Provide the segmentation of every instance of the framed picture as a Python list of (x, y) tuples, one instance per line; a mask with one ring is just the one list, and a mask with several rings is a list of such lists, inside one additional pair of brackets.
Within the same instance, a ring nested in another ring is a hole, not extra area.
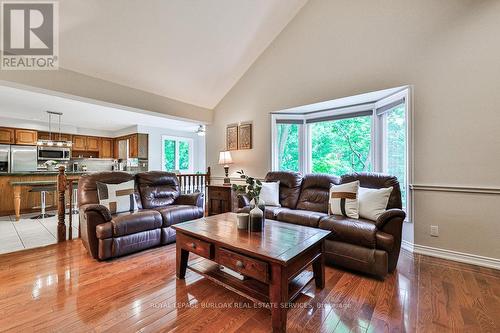
[(226, 150), (230, 151), (233, 150), (237, 150), (238, 148), (238, 125), (236, 124), (232, 124), (227, 126), (226, 131)]
[(250, 123), (246, 124), (242, 124), (238, 126), (238, 149), (252, 149), (252, 125), (253, 124)]

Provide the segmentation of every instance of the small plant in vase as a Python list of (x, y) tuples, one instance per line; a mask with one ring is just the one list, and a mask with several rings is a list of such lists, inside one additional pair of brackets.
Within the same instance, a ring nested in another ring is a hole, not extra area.
[(246, 185), (241, 185), (233, 184), (232, 187), (233, 190), (239, 193), (245, 193), (251, 201), (250, 220), (249, 227), (250, 231), (261, 231), (263, 227), (265, 212), (265, 203), (261, 200), (259, 198), (262, 187), (262, 182), (258, 179), (249, 176), (245, 174), (243, 170), (237, 171), (240, 176), (240, 178), (245, 179)]

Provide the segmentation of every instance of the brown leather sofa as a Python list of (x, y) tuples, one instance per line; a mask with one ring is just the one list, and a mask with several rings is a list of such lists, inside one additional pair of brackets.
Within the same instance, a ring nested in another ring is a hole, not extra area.
[[(266, 218), (290, 223), (310, 226), (332, 231), (325, 243), (326, 263), (366, 273), (382, 278), (396, 268), (400, 250), (402, 227), (406, 215), (402, 208), (400, 187), (396, 177), (375, 173), (355, 173), (344, 175), (340, 177), (324, 174), (303, 174), (292, 172), (269, 172), (264, 179), (269, 182), (280, 181), (280, 201), (281, 207), (266, 206)], [(375, 188), (394, 187), (389, 199), (386, 211), (375, 221), (363, 219), (354, 219), (338, 215), (328, 215), (328, 200), (330, 184), (341, 184), (356, 181), (360, 181), (360, 187)], [(248, 199), (244, 196), (240, 196), (239, 204), (241, 212), (249, 212)]]
[[(175, 241), (175, 231), (170, 227), (178, 223), (202, 217), (204, 212), (203, 207), (204, 197), (202, 193), (180, 194), (178, 179), (175, 174), (166, 172), (152, 171), (134, 175), (124, 172), (103, 172), (85, 175), (80, 178), (78, 186), (78, 201), (82, 242), (93, 258), (103, 260), (124, 255), (160, 245), (168, 244)], [(135, 180), (136, 191), (135, 195), (139, 210), (135, 212), (113, 214), (105, 207), (99, 204), (96, 182), (116, 184), (131, 180)]]

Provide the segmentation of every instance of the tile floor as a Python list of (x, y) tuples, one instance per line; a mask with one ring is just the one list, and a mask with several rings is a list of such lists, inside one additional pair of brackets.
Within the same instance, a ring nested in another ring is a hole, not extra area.
[[(12, 252), (30, 248), (34, 248), (56, 243), (57, 227), (57, 217), (55, 216), (50, 218), (35, 220), (29, 218), (38, 214), (24, 214), (19, 221), (15, 222), (15, 216), (6, 216), (0, 217), (0, 254)], [(78, 215), (73, 215), (73, 236), (75, 239), (78, 235)], [(55, 214), (54, 211), (49, 213)]]

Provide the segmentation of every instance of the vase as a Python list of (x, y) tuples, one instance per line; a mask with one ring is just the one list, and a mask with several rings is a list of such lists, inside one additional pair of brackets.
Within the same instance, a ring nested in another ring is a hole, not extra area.
[[(249, 213), (250, 214), (249, 219), (249, 230), (252, 232), (258, 232), (262, 231), (263, 226), (264, 222), (264, 212), (260, 207), (265, 206), (260, 204), (260, 202), (258, 198), (253, 199), (255, 200), (252, 206), (253, 206)], [(257, 205), (254, 203), (257, 202)]]

